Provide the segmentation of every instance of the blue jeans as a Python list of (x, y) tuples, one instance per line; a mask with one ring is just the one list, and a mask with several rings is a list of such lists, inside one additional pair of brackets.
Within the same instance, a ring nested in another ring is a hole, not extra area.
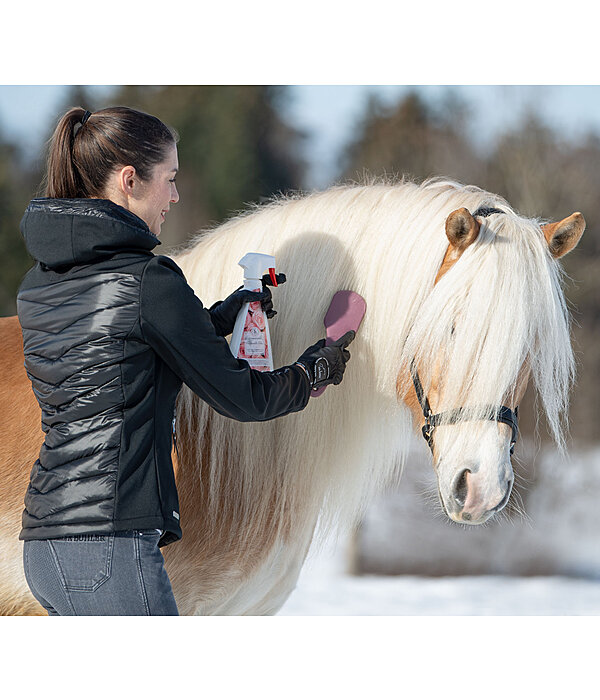
[(158, 542), (160, 536), (157, 530), (142, 530), (93, 535), (79, 535), (57, 539), (24, 541), (24, 569), (27, 582), (34, 596), (50, 615), (179, 615)]

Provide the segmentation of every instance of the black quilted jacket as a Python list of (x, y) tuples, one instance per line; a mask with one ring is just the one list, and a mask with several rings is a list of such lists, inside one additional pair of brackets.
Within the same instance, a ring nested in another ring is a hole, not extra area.
[(164, 530), (161, 546), (181, 537), (179, 507), (171, 459), (171, 428), (176, 396), (183, 382), (221, 414), (240, 421), (264, 421), (304, 408), (310, 397), (309, 381), (299, 367), (286, 367), (266, 374), (251, 369), (246, 362), (234, 358), (207, 310), (193, 292), (179, 267), (170, 259), (150, 252), (160, 243), (141, 219), (107, 199), (32, 199), (20, 224), (27, 248), (37, 263), (26, 275), (18, 291), (17, 310), (23, 333), (25, 366), (41, 408), (45, 439), (33, 468), (26, 496), (20, 539), (40, 539), (132, 529), (158, 528)]

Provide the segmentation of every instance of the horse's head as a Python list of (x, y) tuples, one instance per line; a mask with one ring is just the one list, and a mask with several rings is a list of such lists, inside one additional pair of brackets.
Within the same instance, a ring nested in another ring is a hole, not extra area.
[[(417, 329), (409, 341), (398, 387), (430, 447), (437, 476), (439, 496), (445, 512), (453, 521), (478, 525), (503, 508), (509, 500), (514, 478), (511, 462), (512, 449), (517, 436), (517, 410), (532, 373), (547, 413), (555, 415), (566, 407), (566, 395), (572, 375), (572, 357), (568, 336), (568, 322), (555, 261), (576, 246), (586, 226), (583, 216), (578, 212), (559, 222), (542, 225), (494, 207), (482, 207), (472, 214), (464, 207), (449, 214), (445, 226), (448, 245), (431, 292), (416, 323)], [(534, 264), (527, 263), (527, 257), (537, 258)]]

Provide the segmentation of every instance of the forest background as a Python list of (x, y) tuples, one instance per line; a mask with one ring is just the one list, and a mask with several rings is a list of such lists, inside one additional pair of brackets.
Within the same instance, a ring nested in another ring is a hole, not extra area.
[[(571, 440), (580, 447), (597, 443), (597, 418), (600, 412), (600, 346), (595, 340), (600, 329), (600, 200), (600, 134), (592, 127), (565, 136), (545, 120), (533, 102), (511, 126), (497, 132), (484, 146), (473, 136), (475, 117), (471, 105), (451, 86), (435, 101), (414, 87), (394, 100), (368, 94), (326, 184), (361, 180), (371, 175), (418, 180), (441, 174), (501, 194), (522, 214), (556, 221), (580, 210), (587, 220), (587, 230), (578, 248), (564, 260), (567, 296), (573, 315), (573, 339), (578, 361), (578, 379), (571, 406)], [(46, 128), (43, 144), (32, 153), (31, 146), (0, 130), (0, 316), (16, 314), (16, 290), (32, 261), (26, 251), (18, 225), (29, 198), (41, 195), (46, 143), (60, 114), (69, 106), (82, 105), (93, 111), (112, 104), (126, 104), (154, 114), (177, 129), (181, 137), (179, 190), (185, 206), (175, 207), (163, 228), (164, 254), (198, 231), (222, 221), (252, 203), (261, 202), (277, 194), (308, 190), (316, 179), (306, 158), (309, 135), (290, 118), (291, 88), (287, 86), (181, 85), (173, 86), (117, 86), (101, 92), (85, 86), (71, 86)], [(531, 389), (521, 411), (523, 433), (546, 441), (546, 430), (537, 430)]]

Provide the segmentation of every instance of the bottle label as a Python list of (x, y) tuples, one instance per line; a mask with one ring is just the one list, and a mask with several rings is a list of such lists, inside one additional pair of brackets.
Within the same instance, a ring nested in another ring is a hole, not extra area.
[[(257, 301), (249, 304), (237, 358), (245, 359), (250, 365), (254, 369), (261, 371), (270, 371), (270, 366), (268, 361), (270, 350), (267, 337), (265, 316), (261, 306), (261, 302)], [(261, 289), (256, 289), (255, 291), (261, 291)]]

